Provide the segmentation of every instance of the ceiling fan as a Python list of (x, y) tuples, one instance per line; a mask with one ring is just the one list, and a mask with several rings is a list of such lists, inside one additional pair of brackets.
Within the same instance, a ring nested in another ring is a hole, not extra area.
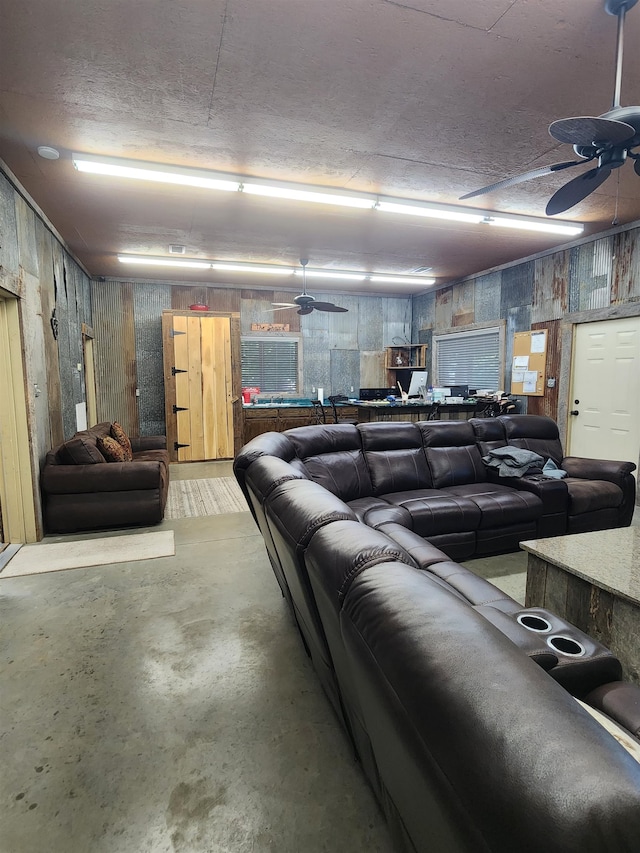
[(623, 165), (628, 157), (635, 161), (634, 170), (640, 177), (640, 153), (633, 151), (640, 143), (640, 106), (621, 107), (620, 102), (623, 50), (623, 31), (626, 12), (636, 4), (639, 0), (605, 0), (605, 12), (618, 18), (616, 57), (616, 76), (612, 106), (609, 111), (597, 117), (570, 117), (552, 122), (549, 128), (550, 135), (559, 142), (572, 144), (575, 152), (582, 159), (562, 162), (538, 168), (492, 184), (464, 195), (460, 199), (467, 199), (592, 161), (597, 160), (597, 166), (584, 172), (561, 187), (551, 198), (546, 207), (546, 214), (551, 216), (566, 211), (584, 199), (594, 191), (609, 177), (613, 170)]
[(308, 259), (301, 259), (300, 262), (303, 272), (303, 292), (294, 298), (293, 302), (289, 303), (272, 303), (275, 307), (271, 311), (277, 311), (298, 307), (298, 315), (306, 315), (312, 313), (313, 309), (326, 312), (347, 312), (348, 309), (335, 305), (332, 303), (319, 301), (306, 292), (306, 266), (308, 263)]

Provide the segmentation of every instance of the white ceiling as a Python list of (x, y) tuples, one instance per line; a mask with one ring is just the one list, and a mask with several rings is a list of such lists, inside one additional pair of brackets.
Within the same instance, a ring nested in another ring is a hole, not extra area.
[[(603, 0), (108, 0), (34, 0), (5, 4), (0, 41), (0, 155), (93, 276), (177, 279), (176, 270), (125, 271), (115, 253), (167, 255), (169, 243), (184, 244), (187, 256), (294, 265), (300, 257), (309, 257), (309, 266), (406, 274), (430, 266), (440, 284), (560, 245), (566, 238), (473, 225), (450, 224), (408, 217), (151, 184), (80, 174), (71, 167), (71, 151), (101, 154), (400, 197), (486, 207), (494, 210), (543, 216), (548, 197), (583, 166), (461, 203), (459, 195), (532, 167), (574, 158), (571, 146), (557, 143), (546, 132), (550, 122), (561, 117), (600, 114), (610, 109), (614, 85), (616, 19), (605, 13)], [(628, 162), (595, 193), (560, 218), (583, 221), (587, 235), (610, 229), (616, 212), (620, 225), (640, 219), (640, 180)], [(622, 104), (640, 104), (640, 8), (628, 11)], [(299, 290), (296, 283), (206, 272), (206, 281)], [(43, 160), (35, 151), (43, 143), (59, 149), (59, 161)], [(322, 290), (349, 291), (348, 284), (323, 282)], [(424, 288), (398, 286), (384, 292), (410, 293)], [(179, 273), (186, 280), (203, 280), (203, 272)]]

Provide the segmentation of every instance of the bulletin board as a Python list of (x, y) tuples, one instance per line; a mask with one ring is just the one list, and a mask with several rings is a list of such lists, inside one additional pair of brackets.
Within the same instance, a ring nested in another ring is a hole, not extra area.
[(548, 333), (546, 329), (514, 333), (511, 387), (511, 395), (543, 396), (546, 382), (546, 362)]

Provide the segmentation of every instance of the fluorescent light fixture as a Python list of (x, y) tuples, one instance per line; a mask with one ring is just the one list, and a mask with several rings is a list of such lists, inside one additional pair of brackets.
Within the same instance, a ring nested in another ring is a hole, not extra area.
[(406, 277), (373, 274), (368, 277), (371, 282), (377, 283), (400, 284), (413, 284), (430, 285), (435, 284), (436, 279), (433, 277), (406, 276)]
[(430, 205), (409, 204), (400, 202), (392, 202), (380, 201), (376, 208), (382, 212), (386, 212), (425, 217), (477, 224), (483, 221), (487, 214), (484, 212), (464, 211), (464, 209), (457, 210), (444, 205), (440, 206)]
[[(307, 277), (331, 279), (335, 279), (357, 281), (364, 281), (367, 277), (366, 273), (335, 272), (309, 269), (307, 268), (306, 273)], [(299, 276), (303, 275), (302, 270), (296, 270), (295, 275)]]
[(363, 209), (373, 209), (376, 205), (376, 198), (355, 194), (351, 195), (337, 194), (330, 190), (324, 191), (320, 189), (306, 189), (290, 185), (275, 185), (251, 182), (242, 184), (241, 188), (244, 193), (276, 198), (327, 204)]
[[(251, 274), (260, 274), (287, 276), (294, 275), (299, 277), (303, 274), (301, 269), (285, 266), (257, 264), (246, 262), (167, 258), (152, 256), (118, 254), (117, 258), (119, 262), (129, 264), (207, 269), (226, 272), (243, 272)], [(307, 277), (352, 281), (368, 281), (385, 284), (414, 284), (424, 286), (432, 285), (437, 280), (432, 276), (397, 276), (355, 271), (329, 271), (307, 268), (306, 273)]]
[(90, 155), (72, 154), (73, 165), (78, 171), (101, 175), (137, 179), (186, 186), (225, 191), (238, 191), (241, 182), (232, 176), (218, 176), (206, 170), (176, 167), (167, 167), (151, 163), (123, 160), (116, 158), (97, 157)]
[(148, 265), (195, 268), (202, 269), (211, 269), (211, 263), (206, 261), (198, 261), (194, 260), (161, 258), (146, 256), (118, 255), (117, 258), (119, 262), (124, 263)]
[(489, 216), (483, 221), (492, 226), (559, 234), (569, 236), (575, 236), (579, 234), (584, 230), (584, 226), (576, 223), (566, 223), (556, 222), (552, 220), (546, 221), (538, 221), (519, 218), (510, 219), (503, 216), (499, 217)]
[(293, 268), (273, 266), (265, 266), (237, 263), (239, 264), (220, 262), (212, 262), (208, 265), (215, 270), (238, 272), (248, 272), (261, 274), (290, 275), (294, 273)]
[(71, 160), (78, 171), (101, 175), (136, 179), (215, 190), (263, 196), (287, 200), (376, 210), (381, 212), (472, 224), (484, 223), (499, 227), (517, 228), (568, 236), (575, 236), (583, 232), (584, 226), (580, 223), (507, 213), (495, 215), (493, 210), (391, 197), (359, 192), (341, 191), (322, 187), (256, 178), (247, 179), (242, 176), (209, 170), (156, 164), (149, 162), (74, 153)]

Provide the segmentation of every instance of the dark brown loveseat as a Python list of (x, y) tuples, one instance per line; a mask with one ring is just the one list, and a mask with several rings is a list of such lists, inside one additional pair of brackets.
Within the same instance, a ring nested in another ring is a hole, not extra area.
[(169, 460), (165, 436), (153, 436), (130, 439), (133, 458), (129, 461), (108, 461), (99, 447), (100, 440), (112, 435), (112, 422), (102, 422), (85, 431), (81, 431), (47, 454), (41, 477), (45, 529), (46, 533), (65, 533), (137, 525), (149, 525), (162, 521), (167, 498), (169, 481)]

